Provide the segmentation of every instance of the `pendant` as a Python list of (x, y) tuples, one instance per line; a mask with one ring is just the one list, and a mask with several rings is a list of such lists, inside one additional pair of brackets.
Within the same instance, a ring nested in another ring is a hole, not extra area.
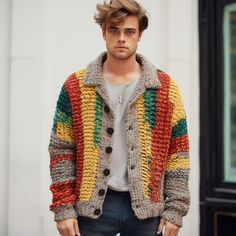
[(118, 100), (121, 105), (122, 103), (122, 97), (120, 96), (118, 96)]

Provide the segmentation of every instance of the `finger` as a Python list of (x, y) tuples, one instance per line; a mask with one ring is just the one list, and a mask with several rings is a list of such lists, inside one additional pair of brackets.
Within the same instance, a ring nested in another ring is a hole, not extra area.
[(68, 236), (66, 230), (67, 229), (63, 229), (58, 227), (57, 228), (61, 236)]
[(69, 228), (68, 231), (68, 236), (75, 236), (75, 231), (73, 227), (71, 228)]
[(175, 229), (177, 228), (173, 229), (170, 233), (170, 236), (177, 236), (179, 231), (179, 229)]
[(75, 233), (76, 236), (80, 236), (80, 234), (77, 218), (74, 223), (74, 227)]
[(58, 228), (58, 231), (61, 236), (63, 236), (63, 232)]
[(74, 220), (73, 225), (72, 223), (68, 229), (68, 236), (75, 236), (76, 234), (75, 227), (74, 226), (75, 222)]
[(163, 235), (165, 236), (177, 236), (177, 232), (174, 230), (168, 230), (167, 229), (166, 234)]
[(68, 225), (64, 226), (62, 229), (62, 234), (63, 232), (62, 236), (71, 236), (73, 233), (72, 229), (73, 231), (73, 226), (71, 227)]
[(165, 231), (163, 236), (171, 236), (171, 234), (170, 230), (166, 227), (165, 226)]
[(172, 236), (177, 236), (178, 232), (177, 230), (171, 230), (169, 235)]
[(166, 221), (165, 224), (165, 232), (164, 236), (177, 236), (179, 230), (179, 226), (172, 223), (168, 221)]
[(63, 236), (69, 236), (69, 232), (67, 228), (66, 227), (63, 231)]
[(161, 218), (160, 222), (158, 227), (157, 234), (161, 234), (162, 231), (165, 224), (165, 220)]

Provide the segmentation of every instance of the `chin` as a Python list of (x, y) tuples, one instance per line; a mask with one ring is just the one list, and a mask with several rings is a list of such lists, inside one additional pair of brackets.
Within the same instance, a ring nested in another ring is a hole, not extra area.
[(120, 60), (126, 60), (133, 56), (134, 55), (136, 51), (135, 51), (131, 53), (111, 53), (110, 55), (114, 58)]

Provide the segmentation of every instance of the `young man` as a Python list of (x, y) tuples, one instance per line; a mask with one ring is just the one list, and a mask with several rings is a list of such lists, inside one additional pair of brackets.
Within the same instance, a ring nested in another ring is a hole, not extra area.
[(101, 27), (103, 37), (106, 43), (107, 50), (85, 68), (71, 75), (64, 83), (57, 104), (49, 148), (51, 158), (50, 167), (52, 183), (50, 188), (53, 194), (53, 201), (50, 208), (55, 214), (55, 219), (60, 235), (67, 236), (79, 235), (84, 236), (115, 236), (118, 232), (122, 236), (153, 236), (164, 232), (164, 236), (176, 236), (182, 224), (182, 217), (187, 213), (190, 199), (188, 186), (189, 166), (189, 147), (185, 113), (176, 82), (165, 73), (156, 69), (145, 57), (135, 52), (143, 32), (148, 27), (148, 18), (144, 9), (135, 0), (114, 0), (107, 3), (97, 5), (98, 14), (94, 18)]

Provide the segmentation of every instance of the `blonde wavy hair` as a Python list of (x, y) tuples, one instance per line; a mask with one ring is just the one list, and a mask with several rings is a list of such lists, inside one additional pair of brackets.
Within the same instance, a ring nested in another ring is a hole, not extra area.
[(148, 14), (144, 8), (138, 3), (134, 0), (111, 0), (108, 4), (104, 1), (103, 5), (102, 3), (98, 3), (96, 6), (98, 13), (94, 15), (95, 22), (99, 24), (102, 29), (105, 30), (107, 25), (107, 24), (116, 25), (123, 22), (126, 17), (129, 16), (135, 16), (138, 18), (139, 24), (139, 32), (142, 33), (146, 28), (147, 30), (149, 20), (147, 14)]

